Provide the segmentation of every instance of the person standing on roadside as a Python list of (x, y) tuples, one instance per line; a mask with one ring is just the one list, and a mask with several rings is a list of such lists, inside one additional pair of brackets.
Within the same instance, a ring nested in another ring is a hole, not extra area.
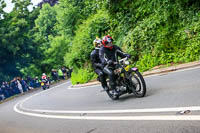
[(64, 79), (67, 78), (67, 72), (66, 67), (62, 67), (62, 69), (61, 69), (63, 73), (63, 77)]
[(61, 69), (59, 69), (58, 72), (59, 80), (62, 79), (64, 79), (64, 77), (63, 73)]
[(58, 75), (56, 70), (54, 69), (51, 70), (51, 75), (54, 82), (56, 82), (58, 79)]
[(17, 85), (19, 90), (21, 94), (23, 94), (23, 90), (22, 86), (20, 82), (20, 78), (18, 78), (17, 81)]
[(4, 82), (2, 82), (1, 88), (3, 93), (6, 99), (7, 98), (9, 97), (9, 93), (7, 88), (6, 87), (6, 83)]

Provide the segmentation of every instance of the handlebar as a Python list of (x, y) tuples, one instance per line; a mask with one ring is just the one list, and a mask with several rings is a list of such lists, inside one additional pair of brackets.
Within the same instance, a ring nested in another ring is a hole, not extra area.
[(123, 62), (129, 59), (127, 58), (129, 57), (126, 57), (121, 59), (120, 58), (119, 62)]
[[(123, 58), (117, 61), (118, 62), (113, 62), (114, 65), (121, 64), (119, 63), (124, 62), (128, 60), (128, 57), (124, 57), (126, 58)], [(108, 65), (107, 63), (106, 67), (110, 66)]]

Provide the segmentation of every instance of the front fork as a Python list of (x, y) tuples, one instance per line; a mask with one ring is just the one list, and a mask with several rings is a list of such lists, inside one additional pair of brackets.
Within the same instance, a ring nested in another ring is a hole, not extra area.
[[(134, 67), (135, 68), (130, 68), (129, 70), (125, 72), (125, 80), (124, 78), (126, 85), (127, 83), (128, 88), (130, 87), (131, 83), (132, 73), (131, 75), (132, 72), (136, 73), (138, 70), (138, 68)], [(128, 90), (129, 90), (130, 89), (128, 89)]]

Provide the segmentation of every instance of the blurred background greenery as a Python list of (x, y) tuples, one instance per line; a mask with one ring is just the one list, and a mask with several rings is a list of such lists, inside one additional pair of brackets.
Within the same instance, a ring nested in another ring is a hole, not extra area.
[(141, 71), (145, 71), (159, 65), (174, 63), (182, 63), (194, 61), (200, 59), (200, 1), (194, 0), (105, 0), (51, 0), (41, 3), (30, 12), (27, 7), (31, 4), (30, 0), (13, 0), (14, 4), (13, 10), (9, 13), (4, 12), (5, 4), (4, 0), (0, 0), (0, 52), (0, 81), (9, 80), (17, 76), (40, 76), (43, 72), (50, 73), (51, 69), (56, 69), (65, 66), (73, 69), (71, 80), (73, 84), (84, 83), (96, 78), (91, 66), (90, 57), (90, 53), (94, 48), (92, 43), (96, 36), (101, 37), (108, 34), (114, 38), (114, 43), (122, 48), (126, 52), (132, 55), (131, 59)]

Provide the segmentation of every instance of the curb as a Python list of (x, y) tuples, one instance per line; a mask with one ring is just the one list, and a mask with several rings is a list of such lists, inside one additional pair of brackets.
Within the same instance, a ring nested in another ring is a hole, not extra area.
[[(142, 73), (143, 76), (146, 76), (158, 74), (166, 73), (179, 70), (188, 68), (200, 66), (200, 61), (193, 61), (195, 62), (186, 63), (172, 66), (165, 68), (158, 68), (153, 70), (147, 71)], [(71, 88), (75, 88), (89, 86), (100, 84), (100, 82), (95, 80), (94, 81), (90, 81), (90, 82), (84, 84), (72, 85)]]
[(153, 75), (154, 74), (158, 74), (170, 72), (179, 70), (193, 67), (200, 66), (200, 61), (197, 61), (193, 62), (182, 64), (172, 66), (165, 68), (160, 68), (144, 72), (143, 73), (142, 75), (145, 76)]

